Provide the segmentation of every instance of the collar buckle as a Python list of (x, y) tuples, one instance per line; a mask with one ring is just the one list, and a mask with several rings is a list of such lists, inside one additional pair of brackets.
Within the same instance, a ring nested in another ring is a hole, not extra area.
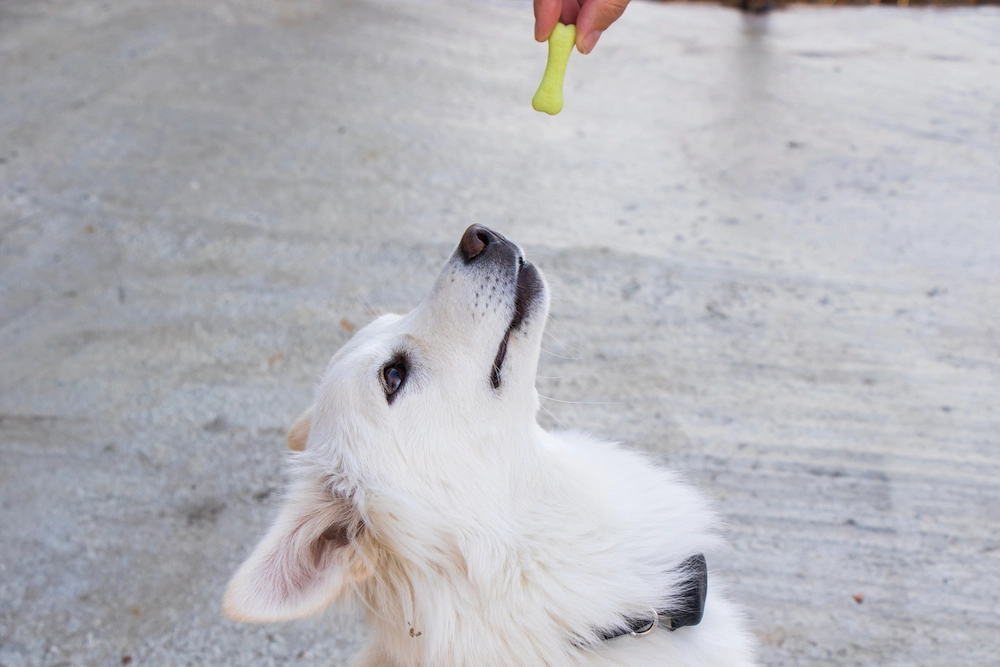
[(659, 623), (659, 614), (655, 609), (651, 608), (652, 618), (647, 626), (629, 630), (629, 634), (634, 637), (640, 637), (645, 636), (653, 632), (657, 627)]

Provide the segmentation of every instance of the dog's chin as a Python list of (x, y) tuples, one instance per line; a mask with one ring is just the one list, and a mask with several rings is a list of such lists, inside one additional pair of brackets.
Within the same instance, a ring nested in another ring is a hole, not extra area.
[(546, 288), (545, 283), (540, 273), (534, 265), (524, 261), (518, 272), (513, 316), (502, 338), (497, 350), (492, 367), (491, 376), (491, 382), (494, 389), (499, 389), (503, 381), (503, 372), (511, 336), (514, 332), (526, 328), (538, 318), (539, 312), (544, 311), (545, 293)]

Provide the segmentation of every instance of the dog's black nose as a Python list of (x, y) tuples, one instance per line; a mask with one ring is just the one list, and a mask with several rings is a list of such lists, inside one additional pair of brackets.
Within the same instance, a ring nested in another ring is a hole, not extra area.
[(467, 228), (463, 235), (459, 246), (463, 256), (467, 262), (472, 260), (483, 252), (484, 249), (491, 244), (495, 244), (500, 242), (500, 237), (486, 227), (474, 224)]

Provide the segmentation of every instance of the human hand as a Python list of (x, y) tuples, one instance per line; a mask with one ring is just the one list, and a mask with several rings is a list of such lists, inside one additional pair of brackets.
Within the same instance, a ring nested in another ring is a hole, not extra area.
[(534, 0), (535, 30), (535, 40), (542, 42), (547, 40), (557, 22), (576, 25), (576, 48), (583, 54), (590, 53), (603, 32), (622, 15), (629, 0)]

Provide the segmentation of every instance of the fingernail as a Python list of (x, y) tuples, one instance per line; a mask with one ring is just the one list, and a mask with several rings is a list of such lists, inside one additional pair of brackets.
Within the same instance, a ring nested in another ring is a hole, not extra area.
[(599, 39), (603, 31), (599, 30), (595, 30), (586, 35), (583, 40), (583, 54), (588, 54), (592, 51)]

